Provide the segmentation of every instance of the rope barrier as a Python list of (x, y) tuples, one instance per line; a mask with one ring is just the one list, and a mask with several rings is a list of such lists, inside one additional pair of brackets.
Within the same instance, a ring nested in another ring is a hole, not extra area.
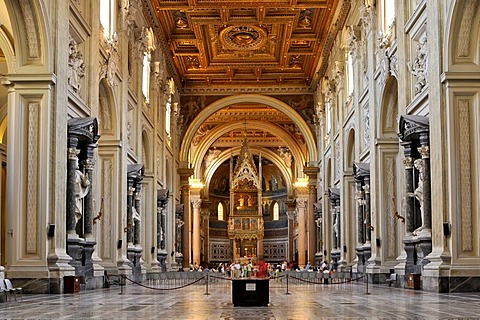
[(230, 281), (234, 279), (231, 277), (225, 277), (215, 276), (211, 274), (209, 274), (209, 277), (215, 279), (227, 280)]
[[(310, 281), (308, 280), (299, 278), (294, 276), (291, 276), (289, 277), (299, 281), (311, 284), (329, 285), (338, 284), (343, 284), (352, 282), (357, 281), (360, 279), (364, 278), (366, 276), (362, 276), (354, 279), (350, 279), (346, 281), (336, 282), (337, 283), (330, 282), (326, 283)], [(334, 279), (332, 278), (317, 278), (320, 279)]]
[(178, 287), (170, 288), (157, 288), (144, 285), (129, 278), (125, 276), (125, 279), (129, 280), (129, 281), (142, 287), (154, 290), (165, 291), (181, 289), (194, 284), (206, 278), (206, 276), (204, 276), (192, 282)]

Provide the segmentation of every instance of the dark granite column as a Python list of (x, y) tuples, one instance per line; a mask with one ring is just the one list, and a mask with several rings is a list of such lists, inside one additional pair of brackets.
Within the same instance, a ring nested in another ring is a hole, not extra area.
[(364, 188), (365, 212), (365, 233), (366, 243), (371, 243), (371, 232), (373, 229), (373, 227), (371, 223), (371, 208), (370, 187), (370, 178), (371, 177), (367, 176), (364, 179), (364, 183), (363, 190)]
[(127, 186), (128, 184), (127, 191), (127, 228), (126, 226), (127, 232), (127, 242), (128, 246), (133, 246), (134, 237), (133, 230), (133, 219), (132, 210), (133, 198), (134, 190), (133, 185), (134, 183), (133, 178), (128, 178), (127, 181)]
[(66, 225), (67, 237), (77, 237), (75, 229), (76, 225), (75, 210), (76, 202), (75, 189), (76, 171), (78, 164), (78, 159), (77, 155), (81, 151), (76, 149), (78, 141), (77, 137), (73, 136), (68, 138), (69, 144), (67, 151), (67, 186), (66, 209), (67, 209), (66, 216)]
[(424, 229), (431, 232), (432, 223), (431, 210), (431, 185), (430, 164), (428, 140), (428, 135), (421, 135), (420, 140), (421, 146), (418, 150), (423, 160), (424, 173), (423, 182), (423, 201), (424, 221), (422, 221)]
[(411, 236), (415, 228), (414, 211), (414, 198), (413, 194), (414, 190), (413, 171), (414, 158), (409, 156), (408, 156), (403, 159), (403, 163), (405, 167), (405, 187), (406, 195), (405, 202), (406, 236)]
[(175, 218), (176, 232), (175, 236), (176, 240), (175, 257), (174, 256), (175, 260), (180, 270), (182, 268), (182, 264), (184, 261), (184, 257), (182, 251), (182, 249), (184, 246), (182, 242), (183, 240), (182, 233), (181, 231), (184, 224), (183, 218), (184, 214), (184, 204), (176, 204), (175, 211)]
[[(161, 189), (157, 191), (157, 249), (158, 249), (157, 253), (161, 253), (166, 255), (166, 222), (165, 215), (166, 217), (167, 206), (169, 199), (169, 189)], [(160, 259), (157, 254), (157, 258)]]
[[(84, 226), (84, 238), (93, 238), (93, 215), (94, 217), (93, 208), (93, 196), (92, 189), (91, 186), (88, 192), (84, 198), (83, 222)], [(83, 161), (83, 166), (85, 170), (85, 174), (92, 185), (93, 178), (94, 160), (94, 151), (97, 146), (96, 144), (89, 144), (87, 147), (87, 159)]]
[(364, 207), (365, 203), (363, 189), (362, 181), (357, 181), (356, 184), (356, 188), (357, 190), (355, 195), (356, 199), (357, 207), (357, 245), (361, 246), (365, 243), (364, 224), (365, 217), (364, 216)]
[(322, 228), (322, 220), (323, 220), (321, 203), (314, 203), (315, 218), (316, 228), (317, 229), (316, 234), (315, 259), (315, 263), (318, 267), (323, 261), (323, 250), (322, 239), (323, 235)]

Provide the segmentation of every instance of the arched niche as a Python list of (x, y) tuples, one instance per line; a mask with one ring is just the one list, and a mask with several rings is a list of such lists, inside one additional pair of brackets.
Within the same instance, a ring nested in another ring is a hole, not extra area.
[[(15, 59), (9, 61), (12, 61), (12, 68), (19, 73), (23, 72), (32, 74), (39, 73), (52, 73), (54, 64), (54, 56), (50, 49), (54, 47), (52, 36), (55, 33), (48, 28), (53, 25), (49, 20), (48, 10), (45, 6), (49, 5), (44, 1), (29, 1), (5, 0), (5, 6), (8, 12), (10, 19), (14, 44)], [(66, 50), (69, 43), (65, 43)], [(8, 51), (4, 54), (10, 54)]]
[(101, 79), (99, 86), (99, 130), (103, 140), (108, 139), (113, 139), (118, 140), (120, 136), (117, 123), (118, 123), (116, 108), (115, 97), (111, 88), (108, 83), (106, 79)]
[(239, 95), (233, 95), (217, 100), (202, 110), (192, 122), (188, 128), (183, 139), (179, 157), (182, 164), (187, 164), (191, 144), (195, 136), (195, 134), (200, 127), (211, 115), (227, 106), (238, 103), (257, 103), (266, 105), (278, 110), (283, 113), (292, 120), (299, 129), (306, 142), (308, 152), (307, 157), (307, 161), (314, 162), (317, 160), (317, 149), (314, 137), (308, 125), (295, 110), (285, 103), (272, 97), (255, 94), (243, 94)]
[(150, 146), (150, 141), (148, 133), (146, 129), (142, 130), (142, 161), (145, 167), (145, 171), (148, 172), (153, 172), (152, 161), (152, 154)]
[(300, 147), (296, 141), (292, 138), (290, 134), (278, 126), (260, 121), (251, 120), (241, 123), (239, 122), (231, 124), (228, 123), (215, 128), (210, 132), (209, 132), (207, 137), (203, 138), (190, 161), (193, 163), (195, 175), (196, 178), (201, 178), (203, 160), (206, 154), (214, 142), (223, 135), (230, 131), (239, 129), (260, 128), (279, 137), (280, 139), (284, 140), (291, 153), (294, 160), (296, 176), (301, 176), (303, 173), (303, 165), (306, 160), (304, 155), (302, 152)]
[(379, 136), (382, 138), (398, 139), (397, 134), (398, 99), (398, 83), (396, 77), (390, 76), (387, 80), (384, 89), (381, 102), (381, 106), (380, 121), (378, 121), (379, 129)]
[(480, 72), (480, 45), (479, 41), (480, 35), (480, 2), (476, 1), (457, 1), (450, 12), (449, 19), (447, 19), (445, 24), (447, 37), (445, 53), (448, 63), (448, 71)]
[[(291, 173), (284, 164), (282, 159), (275, 153), (268, 149), (253, 147), (249, 147), (250, 151), (252, 155), (257, 155), (261, 153), (262, 158), (268, 159), (275, 165), (279, 168), (286, 182), (287, 190), (288, 195), (292, 194), (292, 177)], [(211, 164), (205, 174), (205, 195), (208, 196), (210, 183), (213, 176), (218, 167), (228, 160), (232, 156), (238, 156), (242, 146), (238, 146), (231, 149), (226, 150), (219, 154), (219, 155)]]
[(347, 144), (346, 165), (346, 169), (353, 170), (353, 164), (355, 160), (355, 131), (352, 127), (348, 132)]

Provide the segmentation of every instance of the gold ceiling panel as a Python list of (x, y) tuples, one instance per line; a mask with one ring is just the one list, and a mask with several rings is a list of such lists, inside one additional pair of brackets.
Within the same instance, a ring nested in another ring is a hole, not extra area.
[(331, 27), (338, 0), (326, 0), (320, 1), (302, 0), (238, 1), (203, 0), (175, 1), (151, 0), (164, 38), (170, 47), (178, 73), (183, 82), (183, 91), (194, 94), (195, 89), (205, 89), (211, 86), (220, 87), (241, 88), (245, 87), (270, 88), (276, 86), (303, 88), (307, 91), (311, 86), (324, 50), (331, 33), (339, 31)]

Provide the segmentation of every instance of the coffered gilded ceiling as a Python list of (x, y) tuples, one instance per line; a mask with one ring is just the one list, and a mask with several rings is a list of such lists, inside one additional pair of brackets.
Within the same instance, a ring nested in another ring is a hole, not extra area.
[(161, 31), (171, 51), (178, 74), (182, 80), (182, 91), (186, 94), (195, 94), (204, 93), (210, 90), (231, 90), (237, 92), (250, 88), (254, 88), (267, 91), (282, 88), (290, 92), (304, 92), (311, 91), (312, 84), (316, 82), (326, 54), (339, 27), (334, 20), (339, 0), (280, 0), (258, 1), (182, 0), (150, 0), (157, 16)]

